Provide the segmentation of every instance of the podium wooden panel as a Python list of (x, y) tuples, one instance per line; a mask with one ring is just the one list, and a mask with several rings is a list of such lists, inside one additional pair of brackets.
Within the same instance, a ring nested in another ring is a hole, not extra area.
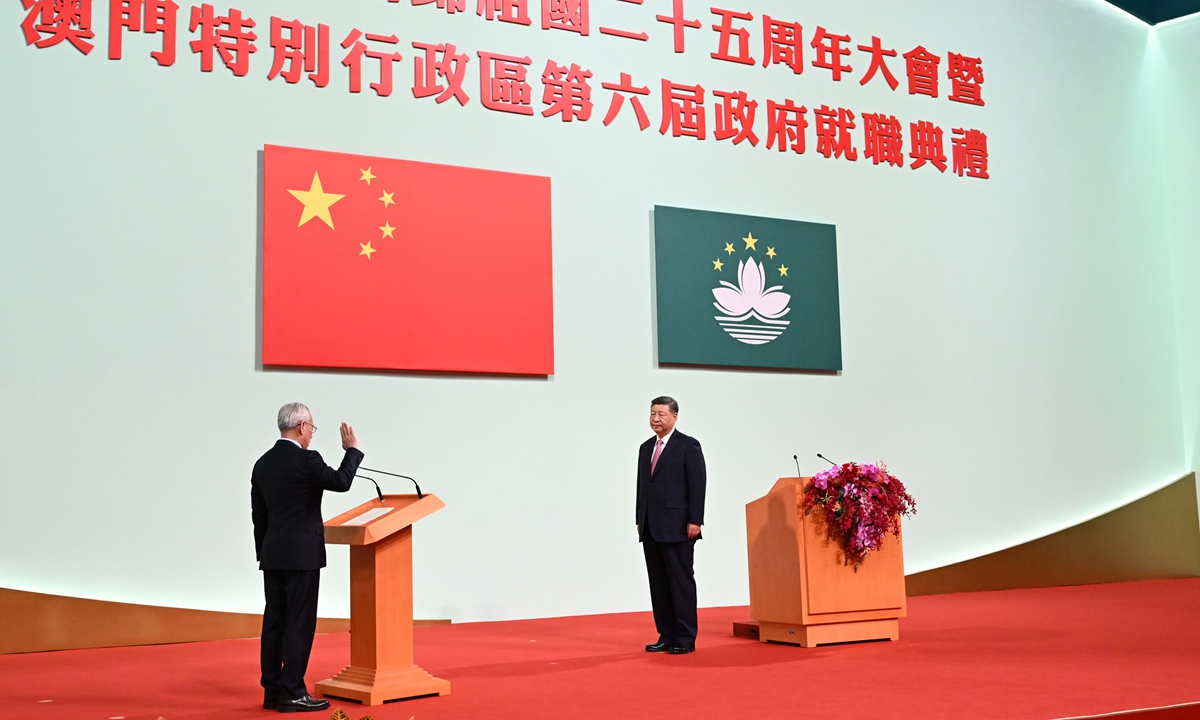
[(746, 505), (751, 617), (759, 622), (759, 639), (811, 647), (821, 644), (880, 639), (898, 640), (899, 632), (898, 618), (906, 616), (902, 540), (889, 534), (880, 549), (869, 554), (857, 570), (845, 563), (845, 555), (836, 541), (830, 538), (822, 511), (816, 510), (806, 516), (802, 506), (804, 486), (811, 478), (780, 478), (767, 495)]
[[(322, 695), (359, 701), (366, 705), (379, 705), (386, 701), (430, 695), (449, 695), (450, 682), (431, 676), (413, 662), (412, 524), (445, 506), (435, 495), (425, 494), (421, 500), (415, 495), (385, 495), (383, 501), (372, 500), (326, 522), (324, 531), (326, 544), (346, 544), (350, 546), (351, 620), (351, 664), (333, 677), (316, 683), (315, 688)], [(346, 525), (365, 513), (380, 508), (392, 508), (389, 512), (362, 525)]]

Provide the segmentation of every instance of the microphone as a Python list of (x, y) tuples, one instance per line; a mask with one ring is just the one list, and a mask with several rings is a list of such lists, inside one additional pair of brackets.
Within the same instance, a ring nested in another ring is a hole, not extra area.
[(372, 482), (375, 487), (377, 491), (378, 498), (381, 502), (385, 501), (383, 495), (377, 482), (372, 478), (358, 474), (356, 474), (356, 477), (364, 478)]
[(800, 477), (802, 474), (798, 461), (798, 456), (794, 454), (793, 457), (797, 467), (797, 477)]
[(416, 480), (412, 477), (375, 469), (362, 467), (361, 469), (377, 473), (410, 480), (414, 485), (419, 499), (423, 499), (423, 494)]
[(829, 463), (836, 468), (839, 464), (832, 461), (827, 458), (820, 453), (817, 453), (817, 457)]

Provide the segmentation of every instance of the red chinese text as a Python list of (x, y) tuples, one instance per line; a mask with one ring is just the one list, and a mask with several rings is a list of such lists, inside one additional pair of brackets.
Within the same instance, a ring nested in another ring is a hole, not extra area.
[(544, 86), (543, 103), (549, 106), (542, 114), (545, 118), (559, 113), (563, 122), (570, 122), (575, 119), (582, 121), (588, 120), (592, 114), (591, 88), (588, 81), (592, 76), (591, 71), (582, 69), (579, 65), (573, 64), (569, 67), (557, 65), (553, 60), (549, 60), (542, 76)]
[(938, 94), (938, 66), (941, 58), (930, 53), (921, 45), (904, 54), (908, 79), (908, 89), (910, 95), (921, 94), (936, 98)]
[(295, 84), (300, 80), (303, 73), (307, 72), (310, 80), (318, 87), (327, 87), (330, 78), (329, 63), (329, 26), (324, 24), (313, 26), (304, 25), (300, 20), (285, 21), (277, 17), (271, 17), (271, 46), (274, 52), (273, 64), (268, 76), (268, 81), (281, 75), (288, 84)]
[(851, 39), (849, 35), (837, 35), (828, 33), (823, 27), (818, 26), (810, 46), (816, 51), (816, 56), (813, 61), (813, 66), (828, 69), (832, 72), (833, 80), (840, 81), (842, 73), (852, 71), (852, 66), (842, 64), (843, 57), (849, 55), (851, 51), (848, 47), (842, 47), (842, 43), (849, 43)]
[(953, 101), (981, 106), (985, 105), (981, 95), (981, 86), (984, 81), (984, 77), (980, 58), (974, 58), (948, 52), (947, 57), (948, 64), (947, 75), (951, 82), (952, 91), (948, 98)]
[(752, 146), (757, 146), (759, 139), (753, 130), (758, 101), (749, 100), (746, 92), (736, 92), (714, 91), (714, 95), (722, 100), (714, 106), (715, 127), (713, 135), (716, 140), (732, 139), (734, 146), (747, 139)]
[(670, 129), (673, 137), (689, 136), (702, 140), (706, 138), (706, 131), (704, 97), (705, 91), (701, 85), (692, 86), (677, 84), (665, 79), (662, 82), (662, 122), (660, 126), (660, 134), (666, 134)]
[(988, 179), (988, 162), (987, 135), (975, 129), (966, 130), (958, 128), (952, 130), (953, 134), (952, 142), (953, 152), (954, 172), (961, 177), (965, 173), (967, 177)]
[(638, 95), (649, 95), (650, 91), (648, 87), (633, 86), (631, 75), (627, 73), (620, 73), (620, 83), (602, 83), (602, 88), (613, 91), (612, 99), (603, 123), (607, 127), (617, 117), (626, 99), (625, 94), (629, 94), (630, 103), (634, 111), (639, 127), (644, 132), (650, 125), (650, 121)]
[(798, 23), (791, 23), (779, 21), (764, 14), (763, 19), (764, 51), (763, 67), (778, 63), (790, 66), (795, 74), (799, 74), (803, 72), (802, 26)]
[(481, 101), (485, 107), (491, 110), (526, 115), (532, 115), (534, 111), (531, 105), (531, 87), (526, 80), (528, 67), (532, 61), (529, 57), (518, 57), (478, 51), (480, 62), (480, 85)]
[(850, 161), (857, 161), (858, 153), (853, 145), (850, 131), (856, 128), (854, 112), (844, 108), (835, 109), (824, 105), (814, 110), (815, 132), (817, 139), (817, 152), (828, 158), (841, 156)]
[(804, 105), (797, 107), (793, 101), (789, 99), (782, 104), (778, 104), (772, 100), (768, 100), (767, 112), (768, 120), (768, 138), (766, 148), (771, 149), (777, 144), (778, 152), (785, 152), (789, 148), (798, 154), (803, 154), (805, 150), (805, 131), (808, 126), (806, 117), (807, 109)]
[(495, 20), (528, 26), (532, 22), (528, 15), (527, 4), (528, 0), (478, 0), (477, 15), (485, 16), (488, 21)]
[(243, 18), (241, 11), (231, 7), (228, 16), (216, 16), (212, 5), (206, 3), (199, 7), (192, 6), (189, 32), (200, 30), (200, 38), (190, 42), (191, 52), (201, 54), (201, 72), (212, 72), (214, 65), (213, 59), (214, 51), (219, 55), (224, 65), (236, 76), (245, 76), (249, 68), (249, 56), (258, 50), (253, 42), (258, 36), (251, 30), (256, 24), (250, 17)]
[(424, 53), (414, 56), (414, 83), (412, 91), (415, 98), (435, 96), (435, 101), (440, 104), (454, 97), (464, 107), (470, 100), (462, 86), (470, 57), (465, 54), (459, 54), (454, 44), (440, 44), (436, 45), (415, 42), (411, 45)]
[(911, 151), (910, 156), (913, 160), (910, 166), (914, 170), (923, 166), (928, 162), (944, 173), (947, 167), (946, 158), (943, 147), (943, 130), (927, 120), (910, 124)]
[[(749, 44), (750, 34), (748, 29), (732, 27), (734, 20), (750, 21), (754, 16), (750, 13), (744, 13), (712, 7), (710, 11), (721, 16), (721, 25), (713, 25), (712, 29), (719, 34), (718, 51), (709, 55), (715, 59), (750, 65), (755, 64), (756, 60), (750, 56)], [(730, 45), (733, 38), (737, 38), (737, 55), (730, 54)]]
[(341, 63), (348, 68), (350, 73), (350, 93), (361, 93), (362, 65), (363, 57), (378, 59), (380, 67), (380, 82), (371, 82), (370, 86), (378, 96), (385, 97), (391, 95), (393, 88), (393, 69), (395, 64), (403, 59), (401, 53), (395, 50), (371, 50), (363, 40), (394, 46), (399, 44), (399, 38), (395, 35), (382, 35), (362, 32), (355, 27), (341, 43), (342, 47), (350, 50)]
[(29, 12), (21, 24), (27, 45), (33, 44), (40, 49), (56, 45), (65, 40), (85, 55), (93, 49), (94, 45), (86, 41), (95, 37), (91, 27), (91, 0), (22, 0), (22, 6)]
[(905, 164), (903, 128), (897, 117), (878, 114), (865, 114), (861, 116), (863, 123), (865, 140), (863, 153), (865, 157), (872, 159), (873, 164), (887, 163), (900, 168)]
[(178, 12), (179, 6), (172, 0), (111, 0), (110, 5), (109, 44), (109, 59), (121, 59), (123, 50), (123, 30), (148, 34), (163, 33), (162, 49), (149, 54), (161, 66), (171, 66), (175, 63)]
[(559, 29), (578, 33), (586, 37), (589, 33), (589, 11), (588, 0), (542, 0), (542, 29)]

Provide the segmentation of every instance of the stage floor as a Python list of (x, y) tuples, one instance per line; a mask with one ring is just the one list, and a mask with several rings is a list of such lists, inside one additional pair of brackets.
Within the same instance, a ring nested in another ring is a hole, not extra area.
[[(641, 649), (655, 637), (649, 612), (417, 628), (417, 664), (452, 683), (451, 696), (390, 703), (372, 708), (336, 701), (353, 718), (437, 720), (685, 718), (692, 720), (747, 718), (1062, 718), (1200, 701), (1200, 579), (912, 597), (899, 641), (805, 648), (761, 643), (732, 636), (731, 622), (748, 619), (747, 607), (702, 609), (697, 653), (683, 656), (651, 655)], [(260, 708), (256, 639), (220, 642), (0, 656), (0, 674), (7, 682), (2, 717), (32, 719), (255, 718), (277, 716)], [(318, 635), (308, 675), (309, 685), (340, 670), (348, 662), (349, 634)], [(328, 711), (300, 717), (329, 718)]]

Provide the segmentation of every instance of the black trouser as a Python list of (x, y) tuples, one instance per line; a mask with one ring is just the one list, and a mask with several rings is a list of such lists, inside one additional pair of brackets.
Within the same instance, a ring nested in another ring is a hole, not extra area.
[(698, 628), (697, 617), (697, 595), (693, 567), (695, 541), (664, 543), (654, 540), (647, 529), (642, 543), (646, 560), (654, 619), (661, 640), (688, 646), (694, 646)]
[(302, 698), (307, 693), (304, 677), (308, 664), (316, 627), (320, 571), (263, 570), (265, 598), (260, 657), (261, 677), (265, 700)]

